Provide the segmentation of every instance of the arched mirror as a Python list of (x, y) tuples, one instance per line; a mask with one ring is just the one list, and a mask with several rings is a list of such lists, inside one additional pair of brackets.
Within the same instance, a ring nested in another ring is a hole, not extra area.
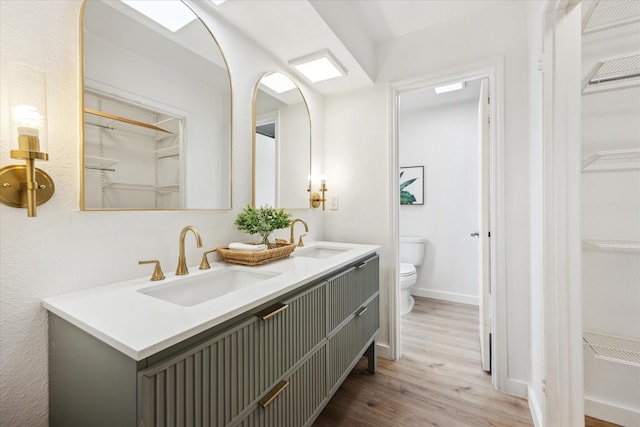
[[(181, 1), (90, 0), (84, 2), (82, 19), (83, 85), (83, 120), (81, 210), (156, 209), (227, 209), (231, 207), (231, 83), (225, 60), (215, 39), (200, 19)], [(154, 12), (165, 12), (165, 16), (155, 16)]]
[(291, 209), (302, 208), (309, 208), (308, 178), (311, 172), (311, 128), (309, 112), (306, 102), (300, 90), (292, 79), (283, 73), (266, 73), (258, 82), (254, 91), (253, 111), (254, 115), (253, 125), (253, 177), (252, 200), (253, 206), (269, 205), (274, 207)]

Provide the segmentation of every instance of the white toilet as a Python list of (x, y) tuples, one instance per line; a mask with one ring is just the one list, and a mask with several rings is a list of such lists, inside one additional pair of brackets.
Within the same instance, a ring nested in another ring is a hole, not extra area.
[(400, 307), (401, 315), (407, 314), (412, 310), (415, 301), (411, 293), (411, 289), (416, 282), (417, 278), (416, 266), (421, 265), (423, 261), (425, 248), (425, 239), (420, 237), (400, 237)]

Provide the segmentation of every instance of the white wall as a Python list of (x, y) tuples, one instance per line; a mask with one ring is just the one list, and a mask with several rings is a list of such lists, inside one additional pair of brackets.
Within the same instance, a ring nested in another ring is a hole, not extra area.
[(507, 386), (511, 391), (524, 395), (530, 372), (529, 275), (528, 150), (528, 59), (526, 2), (503, 2), (497, 7), (492, 7), (474, 14), (396, 39), (378, 47), (379, 69), (376, 87), (327, 98), (325, 112), (326, 135), (325, 148), (327, 174), (331, 180), (329, 189), (340, 195), (340, 209), (326, 214), (326, 235), (327, 239), (358, 241), (382, 244), (381, 259), (381, 330), (378, 336), (381, 344), (389, 344), (388, 308), (389, 296), (395, 275), (395, 245), (390, 236), (389, 164), (390, 118), (389, 83), (416, 77), (451, 67), (457, 67), (501, 55), (505, 58), (505, 140), (506, 188), (507, 260), (506, 271), (508, 347)]
[(418, 276), (416, 284), (412, 291), (415, 295), (450, 300), (478, 305), (480, 271), (478, 239), (470, 237), (471, 233), (479, 230), (479, 177), (478, 102), (477, 97), (466, 101), (407, 111), (402, 107), (407, 96), (425, 96), (423, 92), (402, 94), (400, 102), (401, 108), (399, 123), (399, 166), (424, 166), (424, 205), (400, 206), (400, 236), (418, 236), (426, 238), (426, 250), (423, 264), (417, 267)]
[[(0, 137), (1, 166), (16, 162), (8, 157), (10, 146), (7, 69), (10, 62), (27, 63), (45, 72), (47, 80), (49, 153), (50, 161), (38, 164), (55, 179), (56, 193), (48, 203), (39, 207), (37, 218), (27, 218), (25, 210), (0, 205), (0, 425), (41, 427), (48, 426), (47, 316), (39, 301), (44, 297), (151, 274), (146, 267), (136, 265), (139, 259), (158, 258), (167, 272), (176, 267), (179, 231), (186, 225), (195, 225), (201, 232), (206, 250), (244, 237), (233, 225), (237, 212), (251, 200), (251, 100), (255, 82), (265, 71), (285, 68), (248, 40), (211, 15), (205, 18), (225, 53), (233, 78), (233, 210), (167, 211), (79, 212), (79, 158), (80, 130), (79, 33), (80, 1), (49, 2), (1, 0), (0, 5), (1, 80)], [(323, 159), (324, 100), (302, 83), (298, 82), (308, 102), (313, 123), (314, 163), (321, 166)], [(304, 218), (310, 225), (309, 240), (323, 238), (322, 213), (317, 210), (297, 210), (294, 215)], [(190, 264), (198, 263), (201, 252), (191, 239), (187, 245), (187, 257)], [(284, 230), (275, 234), (285, 239), (289, 233)], [(206, 6), (194, 3), (194, 9), (202, 11)]]

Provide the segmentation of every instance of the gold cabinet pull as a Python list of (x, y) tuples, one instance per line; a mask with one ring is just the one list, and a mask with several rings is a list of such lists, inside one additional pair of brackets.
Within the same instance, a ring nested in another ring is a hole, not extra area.
[(269, 307), (256, 313), (256, 316), (261, 318), (262, 320), (266, 320), (287, 309), (290, 306), (287, 304), (277, 303)]
[(363, 306), (358, 309), (355, 314), (357, 316), (355, 317), (360, 317), (368, 308), (367, 306)]
[(258, 403), (264, 408), (268, 407), (289, 385), (289, 381), (284, 380), (279, 383), (264, 397)]

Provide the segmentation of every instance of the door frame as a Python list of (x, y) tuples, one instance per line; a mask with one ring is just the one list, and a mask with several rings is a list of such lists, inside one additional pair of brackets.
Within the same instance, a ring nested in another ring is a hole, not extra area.
[(543, 80), (543, 163), (542, 167), (543, 211), (543, 298), (541, 307), (534, 307), (543, 317), (543, 348), (533, 356), (541, 359), (544, 368), (543, 379), (533, 378), (532, 381), (541, 381), (545, 402), (540, 414), (542, 425), (549, 426), (583, 425), (584, 411), (582, 321), (582, 287), (580, 211), (581, 149), (581, 13), (580, 2), (575, 0), (548, 0), (544, 11)]
[(390, 176), (390, 245), (395, 259), (389, 296), (389, 346), (390, 357), (394, 360), (399, 360), (401, 353), (400, 283), (399, 272), (399, 216), (400, 200), (399, 181), (398, 100), (401, 93), (425, 87), (433, 87), (448, 84), (456, 81), (488, 78), (490, 83), (489, 93), (491, 101), (490, 106), (491, 127), (490, 132), (490, 190), (491, 270), (492, 297), (491, 302), (492, 334), (491, 338), (492, 366), (492, 381), (495, 388), (506, 391), (507, 387), (506, 268), (506, 225), (504, 121), (504, 57), (498, 56), (476, 63), (446, 69), (409, 79), (391, 83), (389, 92), (390, 140), (389, 164)]

